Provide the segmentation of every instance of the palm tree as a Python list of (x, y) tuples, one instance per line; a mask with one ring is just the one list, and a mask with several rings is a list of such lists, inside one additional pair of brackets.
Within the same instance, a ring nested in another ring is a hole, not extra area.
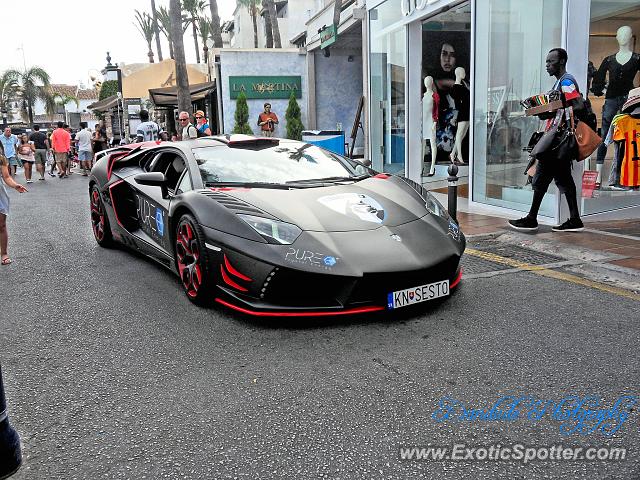
[(197, 33), (198, 19), (202, 11), (206, 6), (205, 0), (182, 0), (182, 8), (188, 15), (185, 20), (186, 23), (191, 25), (192, 27), (193, 36), (196, 54), (196, 63), (200, 63), (200, 58)]
[(162, 62), (163, 60), (160, 38), (158, 20), (157, 15), (157, 11), (155, 5), (155, 0), (151, 0), (151, 9), (153, 21), (154, 30), (154, 34), (156, 42), (156, 47), (158, 55), (159, 62)]
[(273, 35), (274, 48), (282, 48), (281, 40), (278, 21), (277, 17), (277, 13), (275, 5), (274, 0), (263, 0), (266, 5), (267, 11), (270, 17)]
[(252, 19), (253, 24), (254, 38), (254, 48), (258, 48), (258, 44), (257, 21), (257, 7), (259, 0), (237, 0), (238, 4), (246, 7)]
[(175, 61), (178, 108), (179, 111), (189, 111), (191, 107), (191, 97), (189, 89), (189, 84), (187, 72), (185, 54), (184, 49), (181, 10), (180, 0), (170, 0), (169, 14), (171, 22), (171, 35), (173, 42)]
[(148, 52), (149, 62), (154, 64), (154, 56), (152, 48), (152, 43), (154, 35), (154, 30), (153, 19), (145, 12), (141, 13), (137, 10), (135, 10), (137, 24), (136, 26), (141, 34), (144, 38), (147, 43), (149, 51)]
[(203, 57), (206, 64), (208, 55), (208, 47), (206, 42), (211, 35), (211, 21), (205, 16), (201, 16), (203, 17), (198, 17), (198, 32), (199, 32), (203, 47)]
[(265, 44), (266, 48), (273, 48), (273, 41), (272, 24), (271, 17), (270, 13), (268, 9), (268, 5), (266, 0), (262, 0), (263, 14), (265, 25), (265, 38), (266, 36)]
[(76, 96), (59, 93), (54, 93), (52, 96), (56, 105), (58, 111), (61, 109), (66, 112), (66, 105), (69, 103), (75, 103), (76, 107), (79, 107), (79, 101)]
[(18, 95), (19, 86), (16, 80), (9, 75), (6, 74), (9, 72), (4, 72), (0, 77), (0, 112), (3, 117), (3, 124), (6, 124), (6, 115), (10, 110), (10, 103), (14, 101)]
[(22, 106), (23, 113), (28, 119), (30, 124), (33, 125), (33, 107), (38, 98), (44, 102), (46, 111), (50, 114), (55, 111), (55, 102), (50, 90), (50, 77), (48, 73), (40, 67), (34, 66), (22, 72), (17, 70), (9, 70), (5, 72), (6, 78), (15, 80), (19, 84), (18, 94), (18, 98)]
[(217, 0), (210, 0), (211, 22), (211, 30), (214, 48), (223, 48), (223, 43), (222, 39), (221, 32), (220, 18), (218, 13)]

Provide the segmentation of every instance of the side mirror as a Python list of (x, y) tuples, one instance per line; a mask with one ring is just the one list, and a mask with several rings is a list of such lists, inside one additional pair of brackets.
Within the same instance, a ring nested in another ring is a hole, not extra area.
[(137, 184), (151, 186), (157, 186), (161, 188), (162, 192), (162, 197), (167, 199), (168, 193), (165, 174), (161, 172), (146, 172), (134, 176), (134, 179)]
[(372, 164), (371, 160), (365, 159), (354, 159), (352, 160), (356, 161), (366, 167), (370, 168)]

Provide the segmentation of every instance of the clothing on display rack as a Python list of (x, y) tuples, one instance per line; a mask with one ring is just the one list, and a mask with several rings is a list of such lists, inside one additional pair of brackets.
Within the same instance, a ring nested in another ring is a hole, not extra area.
[(621, 186), (634, 187), (640, 186), (640, 150), (637, 139), (640, 134), (640, 116), (635, 117), (629, 114), (625, 114), (616, 119), (613, 136), (613, 140), (622, 142), (624, 148), (624, 152), (620, 168), (620, 178), (619, 183)]

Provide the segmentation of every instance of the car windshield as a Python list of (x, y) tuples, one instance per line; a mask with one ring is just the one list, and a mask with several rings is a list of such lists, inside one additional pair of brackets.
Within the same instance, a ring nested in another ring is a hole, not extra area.
[(315, 180), (337, 181), (342, 180), (356, 180), (369, 173), (369, 169), (349, 160), (310, 144), (280, 141), (277, 145), (244, 146), (240, 148), (221, 146), (210, 146), (192, 149), (204, 184), (225, 183), (243, 183), (282, 184)]

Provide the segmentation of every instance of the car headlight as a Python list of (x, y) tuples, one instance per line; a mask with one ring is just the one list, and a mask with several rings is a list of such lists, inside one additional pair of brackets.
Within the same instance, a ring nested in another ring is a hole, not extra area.
[(426, 203), (425, 205), (429, 212), (433, 214), (441, 217), (446, 219), (450, 218), (448, 212), (445, 208), (430, 192), (426, 192)]
[(242, 214), (238, 214), (239, 217), (255, 230), (259, 234), (272, 243), (285, 244), (285, 245), (292, 244), (299, 236), (303, 231), (295, 225), (279, 221), (257, 216)]

